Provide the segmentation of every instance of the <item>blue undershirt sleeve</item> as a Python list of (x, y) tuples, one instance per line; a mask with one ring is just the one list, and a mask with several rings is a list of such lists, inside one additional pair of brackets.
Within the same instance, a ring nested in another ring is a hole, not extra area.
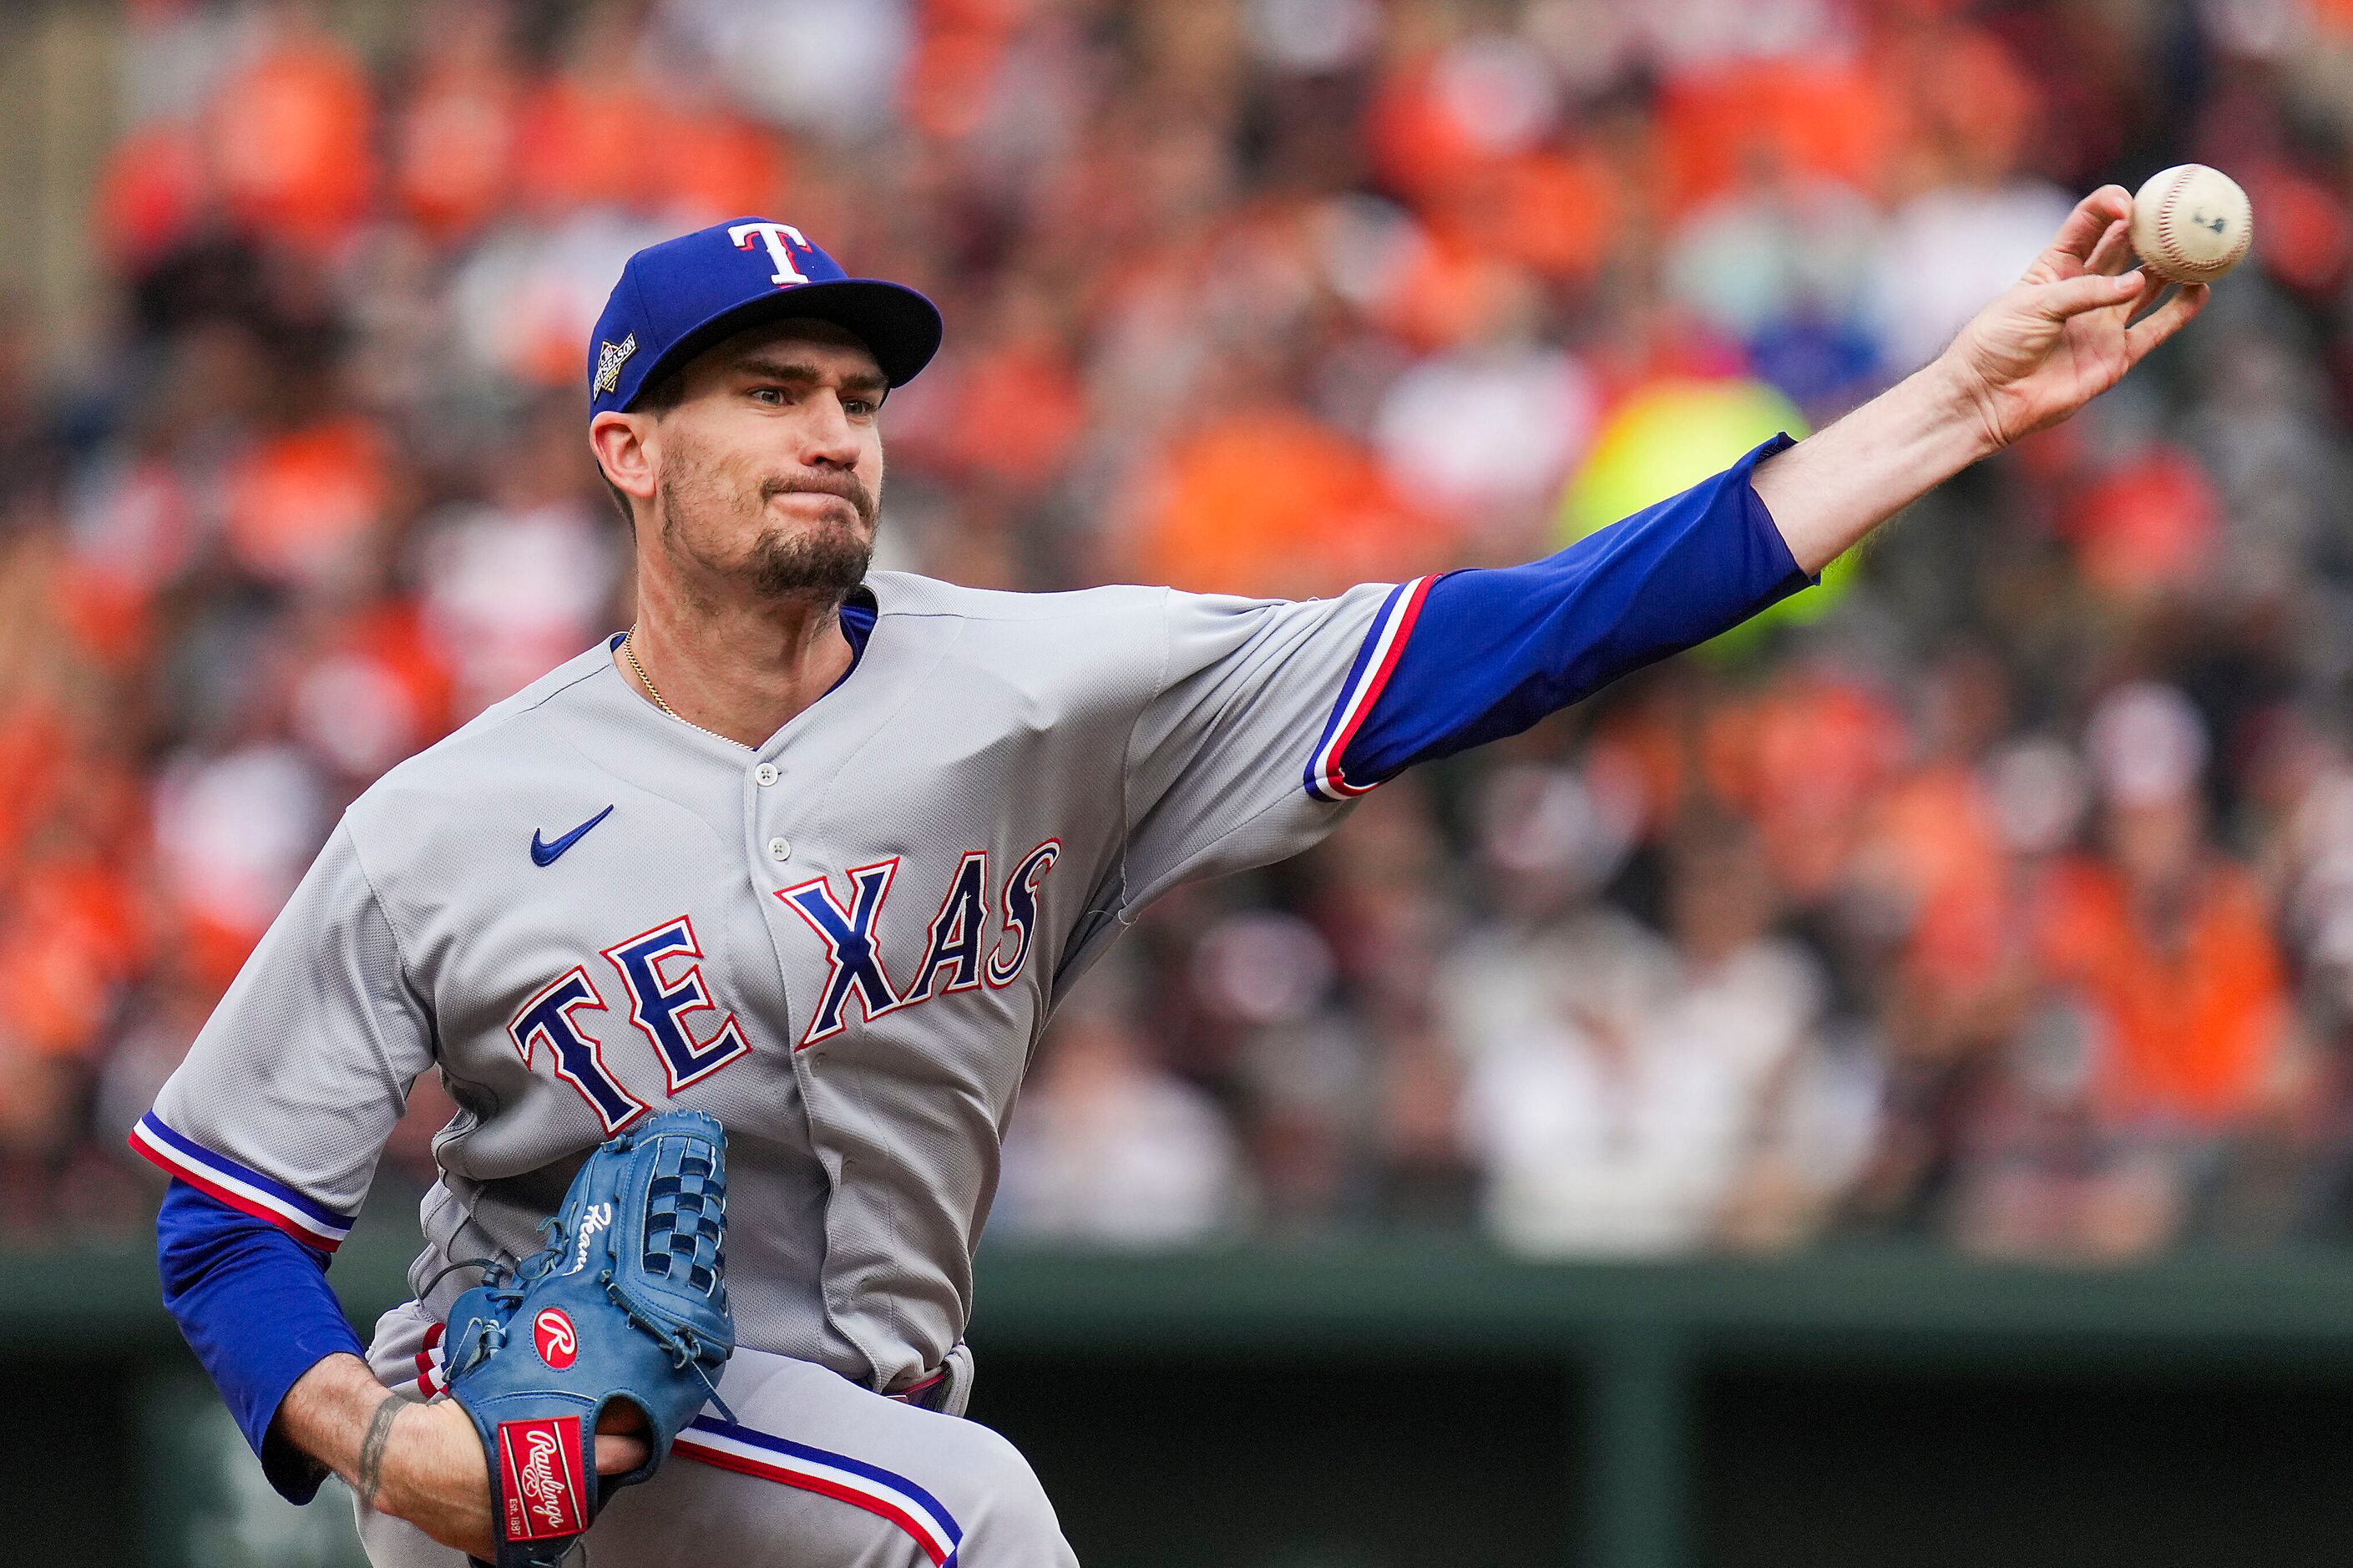
[(1749, 480), (1756, 463), (1794, 444), (1785, 434), (1758, 447), (1725, 471), (1539, 561), (1511, 568), (1463, 570), (1396, 590), (1325, 733), (1322, 777), (1311, 771), (1310, 792), (1356, 795), (1414, 765), (1523, 731), (1542, 718), (1590, 695), (1620, 676), (1717, 635), (1818, 579), (1800, 569)]
[(292, 1384), (317, 1362), (339, 1351), (364, 1356), (364, 1349), (324, 1277), (328, 1258), (288, 1235), (175, 1179), (169, 1184), (158, 1218), (158, 1258), (164, 1304), (229, 1408), (274, 1489), (296, 1504), (309, 1502), (326, 1475), (323, 1467), (269, 1433), (271, 1422)]

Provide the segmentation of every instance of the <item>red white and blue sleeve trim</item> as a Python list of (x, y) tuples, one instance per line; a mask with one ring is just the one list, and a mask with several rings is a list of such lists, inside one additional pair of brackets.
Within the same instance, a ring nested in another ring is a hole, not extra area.
[(1367, 794), (1374, 784), (1351, 783), (1345, 776), (1341, 762), (1366, 717), (1377, 702), (1406, 647), (1434, 578), (1420, 577), (1393, 588), (1382, 605), (1352, 667), (1304, 773), (1306, 793), (1318, 799), (1335, 803)]
[(205, 1147), (168, 1126), (151, 1110), (135, 1124), (128, 1138), (131, 1148), (164, 1170), (223, 1204), (271, 1225), (315, 1249), (330, 1254), (338, 1248), (354, 1224), (353, 1216), (337, 1212), (271, 1177)]
[(953, 1568), (962, 1539), (962, 1529), (937, 1499), (909, 1479), (846, 1456), (795, 1442), (707, 1415), (696, 1416), (673, 1442), (673, 1453), (704, 1464), (836, 1499), (888, 1521), (910, 1536), (934, 1568)]
[(1410, 766), (1519, 731), (1640, 667), (1708, 639), (1817, 579), (1801, 570), (1749, 480), (1755, 464), (1792, 444), (1785, 435), (1763, 444), (1722, 473), (1536, 562), (1511, 568), (1466, 570), (1415, 580), (1390, 591), (1367, 633), (1304, 771), (1304, 788), (1316, 800), (1338, 803), (1362, 795)]

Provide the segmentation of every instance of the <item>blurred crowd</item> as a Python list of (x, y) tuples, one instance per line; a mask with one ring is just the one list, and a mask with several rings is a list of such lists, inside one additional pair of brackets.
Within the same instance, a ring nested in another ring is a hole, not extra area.
[[(0, 313), (0, 1238), (137, 1231), (154, 1193), (120, 1143), (347, 802), (384, 769), (630, 618), (626, 538), (587, 458), (586, 336), (630, 250), (721, 216), (784, 216), (858, 270), (923, 287), (950, 323), (936, 366), (891, 399), (881, 562), (979, 585), (1046, 590), (1123, 578), (1280, 596), (1541, 554), (1720, 467), (1773, 430), (1814, 428), (1924, 362), (2038, 250), (2077, 193), (2195, 157), (2240, 178), (2258, 210), (2256, 254), (2190, 332), (2090, 412), (1946, 486), (1808, 596), (1514, 739), (1391, 783), (1306, 858), (1171, 897), (1068, 1002), (1018, 1113), (992, 1234), (1122, 1247), (1373, 1227), (1477, 1229), (1533, 1254), (1661, 1254), (1918, 1236), (1988, 1256), (2124, 1259), (2178, 1244), (2329, 1241), (2353, 1228), (2353, 5), (2338, 0), (1975, 5), (1946, 0), (456, 0), (400, 5), (128, 0), (119, 15), (119, 127), (87, 211), (111, 309), (95, 340), (59, 343), (24, 300)], [(417, 1187), (447, 1100), (422, 1080), (381, 1180)]]

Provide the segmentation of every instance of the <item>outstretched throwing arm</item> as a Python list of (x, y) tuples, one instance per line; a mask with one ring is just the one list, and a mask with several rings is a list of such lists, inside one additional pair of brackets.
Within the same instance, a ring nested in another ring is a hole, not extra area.
[(2132, 197), (2122, 187), (2108, 184), (2084, 198), (2021, 280), (1985, 307), (1936, 361), (1818, 434), (1757, 466), (1752, 483), (1803, 570), (1815, 573), (1891, 516), (1951, 475), (2024, 436), (2064, 419), (2108, 387), (2203, 309), (2211, 290), (2189, 285), (2134, 324), (2129, 318), (2159, 281), (2127, 267), (2133, 258), (2127, 234)]
[(1399, 586), (1382, 608), (1308, 767), (1307, 792), (1320, 800), (1345, 800), (1413, 765), (1520, 731), (1637, 668), (1715, 636), (1815, 579), (1824, 566), (1902, 508), (1968, 465), (2076, 411), (2196, 315), (2209, 295), (2190, 286), (2133, 323), (2156, 283), (2128, 271), (2130, 196), (2109, 185), (2084, 198), (2020, 282), (1987, 306), (1933, 363), (1802, 443), (1767, 442), (1721, 474), (1543, 560), (1514, 568), (1460, 571)]

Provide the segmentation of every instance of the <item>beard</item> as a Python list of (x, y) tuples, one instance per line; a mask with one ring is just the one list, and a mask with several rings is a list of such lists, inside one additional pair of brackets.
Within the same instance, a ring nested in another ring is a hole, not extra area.
[[(742, 579), (765, 597), (820, 596), (838, 602), (862, 582), (870, 567), (873, 550), (871, 501), (858, 506), (865, 529), (853, 529), (828, 519), (790, 534), (762, 533), (741, 569)], [(861, 500), (866, 496), (864, 485), (852, 477)], [(813, 488), (792, 484), (784, 488), (785, 492)]]
[[(716, 574), (733, 579), (764, 599), (818, 598), (838, 603), (863, 580), (871, 565), (879, 512), (878, 498), (856, 473), (817, 471), (744, 483), (692, 450), (675, 444), (664, 456), (660, 477), (660, 519), (664, 544)], [(768, 501), (789, 492), (838, 497), (857, 513), (856, 526), (830, 515), (789, 531), (777, 529), (768, 516)], [(748, 527), (758, 530), (749, 549), (731, 560), (710, 549), (713, 536)]]

